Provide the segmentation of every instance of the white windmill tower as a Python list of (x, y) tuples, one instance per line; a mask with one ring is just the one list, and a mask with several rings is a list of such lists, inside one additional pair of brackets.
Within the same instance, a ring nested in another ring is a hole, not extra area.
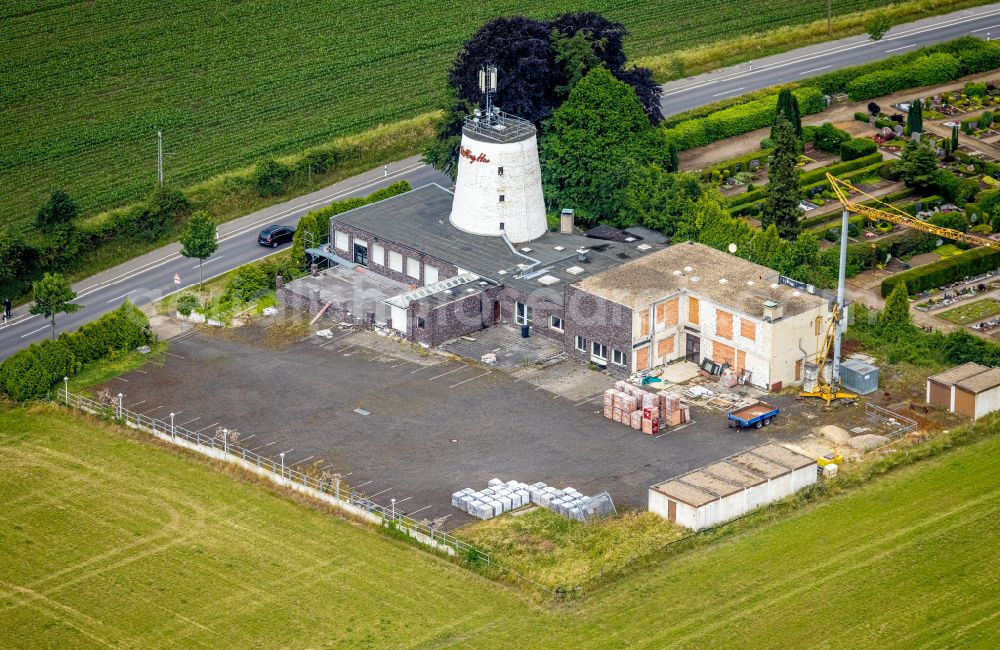
[(480, 88), (484, 95), (484, 110), (476, 109), (473, 115), (466, 118), (460, 148), (459, 163), (450, 221), (456, 228), (475, 234), (491, 236), (505, 236), (513, 243), (529, 241), (545, 234), (547, 227), (535, 128), (531, 122), (502, 112), (492, 105), (492, 97), (497, 88), (497, 69), (491, 66), (480, 70)]

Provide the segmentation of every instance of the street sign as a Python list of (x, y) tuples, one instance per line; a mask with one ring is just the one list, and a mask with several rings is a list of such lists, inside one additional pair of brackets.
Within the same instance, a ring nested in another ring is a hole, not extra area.
[(177, 285), (181, 285), (181, 279), (179, 273), (175, 273), (173, 277), (173, 283)]

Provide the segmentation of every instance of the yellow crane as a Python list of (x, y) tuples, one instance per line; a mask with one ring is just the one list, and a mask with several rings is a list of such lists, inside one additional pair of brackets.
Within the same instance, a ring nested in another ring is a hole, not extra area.
[[(858, 397), (840, 389), (839, 367), (840, 363), (840, 321), (843, 310), (848, 216), (850, 212), (861, 214), (874, 221), (883, 220), (902, 225), (943, 238), (975, 245), (1000, 249), (1000, 242), (994, 240), (928, 223), (897, 208), (859, 189), (847, 181), (838, 178), (828, 173), (826, 177), (843, 208), (842, 219), (840, 261), (837, 302), (822, 341), (817, 346), (819, 350), (816, 357), (817, 383), (815, 390), (800, 392), (802, 397), (819, 397), (829, 405), (834, 399)], [(832, 381), (827, 382), (823, 374), (832, 347), (833, 353)], [(853, 192), (873, 202), (876, 206), (865, 205), (849, 198)]]

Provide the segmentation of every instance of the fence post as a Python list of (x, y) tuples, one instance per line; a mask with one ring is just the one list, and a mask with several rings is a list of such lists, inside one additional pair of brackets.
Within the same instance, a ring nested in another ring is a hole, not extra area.
[(340, 490), (340, 477), (339, 472), (335, 477), (335, 497), (338, 501), (340, 498), (339, 494)]
[(68, 387), (68, 376), (64, 376), (64, 396), (66, 405), (69, 406), (70, 404), (69, 394)]

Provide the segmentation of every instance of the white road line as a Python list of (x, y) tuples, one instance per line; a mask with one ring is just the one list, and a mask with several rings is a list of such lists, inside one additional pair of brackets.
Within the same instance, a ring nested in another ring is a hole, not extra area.
[(259, 449), (261, 449), (268, 446), (276, 444), (276, 441), (271, 441), (273, 442), (266, 443), (255, 448), (251, 449), (251, 451), (255, 451)]
[(974, 33), (991, 30), (1000, 27), (1000, 25), (992, 25), (994, 26), (990, 26), (974, 30), (973, 30), (969, 33)]
[(746, 88), (747, 87), (739, 87), (737, 88), (731, 89), (723, 92), (714, 94), (711, 96), (716, 97), (717, 97), (737, 92), (742, 90)]
[(392, 368), (396, 368), (412, 362), (409, 361), (403, 361), (402, 363), (396, 364), (390, 367)]
[(166, 351), (165, 354), (181, 359), (185, 359), (186, 358), (182, 356), (177, 354)]
[(312, 455), (311, 455), (305, 459), (304, 459), (293, 464), (296, 465), (304, 463), (314, 458), (316, 456)]
[(917, 46), (916, 42), (913, 44), (906, 45), (886, 50), (885, 52), (888, 53), (894, 52), (906, 49)]
[(492, 371), (488, 371), (476, 376), (459, 382), (448, 387), (450, 388), (454, 388), (458, 386), (476, 379), (483, 377), (492, 373)]
[(115, 302), (122, 299), (135, 292), (137, 290), (135, 289), (132, 290), (122, 295), (107, 301), (108, 304)]
[(397, 506), (401, 503), (406, 501), (412, 499), (412, 496), (409, 496), (402, 499), (397, 500), (396, 503)]
[(389, 491), (391, 491), (391, 487), (371, 495), (370, 494), (369, 498), (372, 499)]
[(197, 417), (192, 419), (182, 423), (176, 426), (184, 426), (200, 419), (201, 419), (201, 415)]
[(357, 347), (354, 345), (350, 345), (336, 351), (336, 353), (341, 353), (353, 347)]
[(373, 482), (373, 480), (370, 480), (366, 482), (358, 485), (354, 486), (355, 488), (359, 488), (369, 484)]
[(573, 405), (575, 406), (579, 406), (595, 400), (596, 399), (603, 397), (603, 393), (600, 393), (590, 398), (580, 402), (576, 404)]
[(346, 337), (351, 335), (355, 332), (349, 332), (349, 333), (332, 339), (329, 341), (320, 345), (319, 347), (323, 347), (332, 343), (340, 340)]
[(431, 507), (431, 505), (428, 505), (413, 511), (408, 512), (408, 516), (412, 517), (415, 514)]
[(438, 378), (461, 370), (466, 368), (468, 366), (460, 365), (459, 367), (443, 373), (434, 377), (428, 379), (428, 381), (432, 381)]
[(50, 325), (45, 325), (33, 331), (20, 336), (20, 338), (24, 338), (32, 335), (42, 331), (48, 328), (49, 326)]
[(286, 455), (291, 452), (294, 451), (294, 448), (291, 448), (283, 452), (280, 452), (279, 455), (284, 454)]
[(144, 415), (152, 412), (153, 411), (164, 408), (165, 405), (161, 405), (140, 413)]
[(542, 388), (542, 386), (539, 386), (534, 389), (536, 391), (543, 389)]
[(120, 381), (126, 382), (130, 381), (121, 377), (116, 376), (114, 378)]
[(523, 380), (521, 379), (523, 378), (518, 378), (512, 382), (512, 384), (517, 383)]
[(146, 371), (139, 369), (135, 369), (132, 371), (142, 374), (148, 374), (147, 371)]
[(446, 361), (439, 361), (439, 362), (427, 365), (422, 366), (419, 368), (415, 370), (411, 371), (411, 374), (430, 368), (443, 364)]
[[(215, 257), (207, 260), (201, 265), (202, 267), (206, 264), (216, 261), (226, 256), (223, 255), (219, 255)], [(199, 267), (199, 265), (193, 267), (196, 271)]]
[(830, 68), (833, 65), (828, 65), (809, 70), (799, 73), (800, 75), (801, 76), (810, 74), (823, 70)]
[(251, 434), (251, 435), (244, 437), (241, 438), (241, 441), (244, 442), (255, 437), (256, 437), (257, 434)]
[(144, 403), (148, 400), (141, 400), (130, 405), (131, 408), (133, 409), (140, 404)]
[(199, 433), (219, 424), (219, 422), (216, 422), (196, 431), (196, 433)]
[(372, 359), (369, 359), (370, 362), (374, 362), (387, 357), (392, 356), (389, 354), (384, 354), (379, 356)]

